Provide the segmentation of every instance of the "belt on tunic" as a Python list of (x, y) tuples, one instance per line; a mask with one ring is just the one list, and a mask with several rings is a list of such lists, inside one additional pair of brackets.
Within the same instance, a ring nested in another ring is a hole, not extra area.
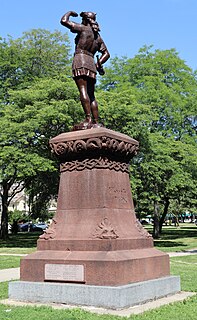
[(94, 55), (90, 52), (86, 51), (88, 50), (77, 49), (74, 54), (74, 55), (77, 54), (83, 54), (88, 55), (92, 57), (94, 57)]

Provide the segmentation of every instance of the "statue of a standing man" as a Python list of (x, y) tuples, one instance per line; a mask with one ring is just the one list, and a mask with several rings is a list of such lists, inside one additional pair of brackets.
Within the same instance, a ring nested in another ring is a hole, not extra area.
[[(100, 31), (98, 23), (96, 21), (96, 14), (92, 12), (81, 12), (80, 15), (82, 18), (82, 24), (76, 23), (69, 20), (70, 16), (75, 17), (79, 15), (73, 11), (68, 11), (61, 19), (61, 24), (66, 27), (70, 29), (72, 33), (77, 33), (75, 40), (75, 50), (72, 68), (73, 77), (80, 93), (80, 100), (84, 110), (85, 114), (85, 119), (78, 127), (78, 129), (84, 129), (94, 127), (99, 127), (98, 118), (98, 105), (94, 94), (96, 79), (97, 70), (100, 74), (104, 74), (104, 69), (103, 71), (102, 65), (109, 59), (110, 55), (105, 44), (100, 35), (99, 32)], [(100, 58), (98, 58), (96, 65), (94, 61), (94, 56), (96, 52), (100, 52), (101, 54)]]

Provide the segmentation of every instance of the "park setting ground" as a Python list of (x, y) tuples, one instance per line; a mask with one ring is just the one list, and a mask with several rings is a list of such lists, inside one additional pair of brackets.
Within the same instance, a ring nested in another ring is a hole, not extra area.
[[(0, 319), (9, 319), (20, 320), (25, 319), (32, 320), (43, 319), (50, 320), (54, 319), (71, 320), (100, 320), (128, 319), (123, 317), (108, 315), (99, 315), (85, 311), (79, 308), (69, 309), (55, 309), (49, 306), (20, 306), (6, 305), (0, 303)], [(183, 252), (197, 248), (197, 241), (196, 234), (197, 228), (195, 224), (185, 223), (178, 228), (171, 226), (164, 226), (161, 238), (155, 241), (155, 245), (158, 249), (169, 253), (174, 252)], [(10, 235), (10, 239), (6, 241), (1, 241), (0, 246), (0, 269), (13, 268), (19, 267), (21, 256), (16, 256), (16, 254), (25, 254), (30, 253), (36, 250), (36, 242), (39, 234), (35, 232), (29, 233), (24, 232), (16, 235)], [(197, 320), (197, 294), (183, 301), (171, 304), (137, 315), (131, 315), (129, 319), (152, 320), (156, 319), (159, 320), (171, 319), (176, 320)], [(191, 254), (193, 255), (177, 256), (170, 257), (171, 275), (180, 275), (181, 279), (181, 287), (182, 291), (193, 292), (197, 292), (197, 279), (196, 275), (197, 267), (197, 254)], [(0, 300), (7, 299), (8, 297), (8, 282), (0, 282)], [(151, 232), (151, 226), (145, 227)]]

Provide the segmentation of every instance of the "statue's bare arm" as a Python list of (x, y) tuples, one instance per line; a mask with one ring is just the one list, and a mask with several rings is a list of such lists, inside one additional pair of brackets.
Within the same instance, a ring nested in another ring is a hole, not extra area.
[(72, 22), (69, 20), (70, 16), (75, 17), (79, 16), (78, 15), (75, 11), (70, 11), (65, 14), (63, 16), (60, 21), (61, 24), (66, 27), (70, 29), (73, 27), (73, 22)]
[(106, 49), (102, 54), (100, 58), (99, 59), (100, 64), (104, 64), (110, 57), (109, 51)]

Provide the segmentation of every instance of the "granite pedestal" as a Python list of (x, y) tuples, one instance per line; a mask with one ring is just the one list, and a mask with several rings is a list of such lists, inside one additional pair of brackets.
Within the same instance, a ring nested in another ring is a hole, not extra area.
[(81, 284), (50, 283), (36, 282), (30, 282), (22, 281), (10, 283), (9, 290), (9, 298), (11, 299), (28, 302), (51, 303), (55, 303), (80, 306), (88, 306), (101, 307), (111, 309), (121, 309), (130, 307), (136, 305), (143, 304), (150, 301), (174, 294), (180, 291), (180, 281), (178, 276), (169, 276), (158, 279), (135, 283), (116, 287), (104, 286), (93, 286)]

